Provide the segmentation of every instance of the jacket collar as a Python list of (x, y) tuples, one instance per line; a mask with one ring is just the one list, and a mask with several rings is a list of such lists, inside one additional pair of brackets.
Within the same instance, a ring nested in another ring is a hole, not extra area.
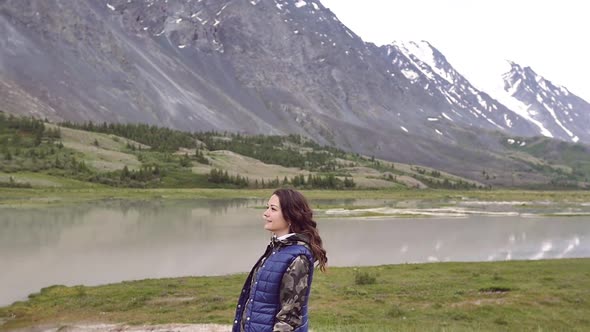
[(302, 242), (307, 245), (309, 246), (309, 241), (310, 243), (308, 236), (304, 234), (293, 233), (289, 233), (280, 237), (272, 236), (270, 246), (275, 247), (283, 245), (289, 245), (296, 244)]
[(276, 239), (280, 241), (285, 240), (293, 235), (297, 234), (295, 233), (288, 233), (290, 234), (286, 234), (276, 238)]

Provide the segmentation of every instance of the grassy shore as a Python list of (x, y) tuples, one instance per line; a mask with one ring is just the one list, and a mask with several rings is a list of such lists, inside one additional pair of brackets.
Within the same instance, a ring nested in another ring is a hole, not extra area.
[[(19, 207), (30, 207), (65, 204), (106, 199), (133, 199), (138, 200), (161, 199), (183, 199), (206, 198), (214, 199), (235, 198), (268, 198), (272, 193), (272, 189), (142, 189), (114, 188), (98, 185), (90, 187), (66, 188), (34, 188), (30, 189), (14, 188), (0, 188), (0, 206)], [(311, 202), (316, 199), (373, 199), (437, 201), (444, 200), (453, 200), (458, 201), (467, 199), (487, 201), (545, 201), (569, 203), (580, 203), (590, 201), (590, 191), (537, 191), (515, 190), (441, 190), (433, 189), (411, 190), (401, 190), (384, 189), (380, 190), (301, 190)]]
[[(310, 318), (313, 331), (389, 331), (393, 330), (434, 331), (504, 331), (526, 330), (545, 331), (586, 331), (590, 325), (590, 259), (564, 259), (558, 260), (464, 263), (409, 264), (354, 268), (330, 268), (327, 274), (316, 272), (310, 302)], [(197, 323), (231, 324), (236, 300), (246, 274), (214, 277), (189, 277), (132, 281), (95, 287), (77, 286), (73, 287), (51, 286), (29, 296), (29, 301), (15, 303), (8, 307), (0, 308), (0, 321), (5, 320), (1, 330), (47, 324), (114, 322), (133, 324)]]

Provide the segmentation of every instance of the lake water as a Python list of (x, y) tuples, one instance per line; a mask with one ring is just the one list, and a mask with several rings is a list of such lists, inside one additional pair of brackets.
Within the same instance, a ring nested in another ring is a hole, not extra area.
[[(0, 208), (0, 306), (26, 299), (27, 295), (50, 285), (95, 285), (136, 279), (204, 275), (218, 275), (248, 271), (265, 248), (270, 235), (264, 230), (261, 216), (266, 200), (192, 200), (188, 201), (105, 201), (61, 207), (22, 209)], [(588, 205), (573, 208), (578, 215), (545, 217), (517, 207), (518, 203), (488, 203), (456, 204), (451, 208), (430, 209), (421, 207), (421, 203), (349, 200), (313, 202), (331, 208), (317, 210), (317, 220), (331, 266), (346, 266), (445, 261), (475, 261), (581, 257), (590, 257), (590, 218)], [(395, 215), (415, 208), (432, 217), (354, 217), (337, 207), (352, 207), (356, 205), (395, 208)]]

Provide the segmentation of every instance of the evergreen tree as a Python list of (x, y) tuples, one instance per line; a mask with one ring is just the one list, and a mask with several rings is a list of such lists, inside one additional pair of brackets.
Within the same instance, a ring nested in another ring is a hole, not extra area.
[(121, 180), (124, 180), (130, 178), (130, 173), (128, 168), (127, 165), (125, 165), (121, 172), (121, 177), (120, 175)]
[(188, 155), (188, 153), (184, 153), (186, 154), (180, 159), (180, 166), (183, 167), (187, 167), (191, 166), (191, 161)]

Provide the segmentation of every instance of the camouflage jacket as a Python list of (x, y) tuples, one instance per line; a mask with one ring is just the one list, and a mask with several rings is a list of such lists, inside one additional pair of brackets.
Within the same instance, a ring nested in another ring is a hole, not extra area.
[[(278, 312), (275, 317), (275, 322), (273, 328), (275, 332), (293, 331), (302, 324), (303, 313), (300, 311), (307, 301), (308, 287), (308, 280), (312, 266), (312, 262), (304, 255), (300, 255), (294, 259), (283, 276), (281, 281), (280, 300), (279, 298), (280, 307)], [(306, 235), (294, 234), (284, 239), (280, 240), (275, 237), (272, 238), (269, 247), (272, 250), (267, 250), (263, 256), (255, 266), (253, 275), (256, 276), (261, 265), (262, 266), (272, 251), (283, 246), (287, 246), (296, 244), (305, 246), (310, 249)], [(240, 331), (244, 329), (246, 315), (242, 315)], [(252, 291), (256, 281), (253, 277), (250, 284), (250, 290)], [(247, 306), (243, 312), (247, 312)], [(249, 306), (250, 302), (245, 305)]]

